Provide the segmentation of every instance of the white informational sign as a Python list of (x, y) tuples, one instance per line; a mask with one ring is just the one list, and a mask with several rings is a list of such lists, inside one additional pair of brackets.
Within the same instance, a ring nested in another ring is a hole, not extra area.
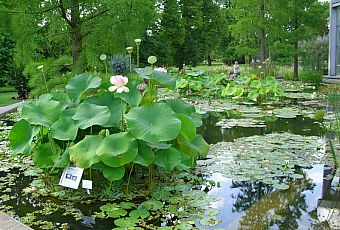
[(78, 189), (81, 179), (84, 170), (83, 168), (73, 167), (69, 167), (65, 168), (59, 182), (59, 185), (66, 187), (72, 188), (74, 189)]
[(82, 188), (87, 189), (92, 189), (92, 181), (90, 180), (82, 180)]

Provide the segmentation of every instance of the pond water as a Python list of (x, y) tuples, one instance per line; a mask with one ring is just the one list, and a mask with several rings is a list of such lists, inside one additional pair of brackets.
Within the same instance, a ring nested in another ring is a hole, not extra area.
[[(301, 174), (301, 178), (287, 177), (280, 177), (278, 182), (288, 185), (288, 189), (278, 189), (270, 183), (264, 183), (263, 181), (243, 179), (237, 180), (229, 178), (221, 171), (205, 165), (209, 158), (200, 160), (198, 173), (208, 181), (214, 181), (211, 183), (203, 183), (199, 188), (210, 195), (216, 196), (218, 200), (211, 202), (209, 207), (220, 210), (214, 216), (222, 222), (211, 227), (202, 225), (201, 221), (196, 219), (195, 226), (200, 229), (340, 229), (339, 223), (340, 217), (340, 192), (334, 188), (331, 180), (327, 180), (332, 171), (327, 165), (315, 162), (311, 167), (290, 167), (286, 170), (294, 170), (294, 175)], [(100, 203), (94, 203), (88, 204), (80, 202), (75, 203), (61, 202), (54, 196), (36, 197), (29, 193), (23, 191), (32, 181), (35, 177), (24, 176), (23, 171), (2, 165), (0, 172), (0, 198), (0, 209), (9, 212), (15, 216), (28, 218), (27, 213), (39, 210), (41, 206), (55, 204), (50, 210), (59, 210), (35, 215), (31, 222), (36, 221), (35, 217), (41, 221), (40, 226), (31, 226), (36, 229), (62, 228), (61, 223), (68, 223), (69, 229), (111, 229), (116, 226), (111, 219), (96, 219), (95, 224), (90, 216), (95, 212), (99, 212)], [(209, 144), (216, 144), (220, 142), (235, 142), (237, 147), (238, 140), (256, 135), (261, 136), (280, 133), (284, 135), (288, 133), (296, 135), (316, 137), (311, 141), (319, 139), (321, 144), (324, 134), (319, 124), (310, 118), (302, 115), (289, 119), (279, 118), (273, 121), (268, 121), (261, 127), (239, 127), (223, 128), (216, 126), (217, 122), (226, 117), (225, 113), (208, 113), (203, 116), (203, 124), (199, 131)], [(81, 220), (75, 221), (73, 217), (64, 215), (68, 209), (68, 205), (74, 216), (78, 214)], [(159, 221), (157, 226), (164, 226), (166, 222)], [(49, 225), (50, 221), (54, 225)]]

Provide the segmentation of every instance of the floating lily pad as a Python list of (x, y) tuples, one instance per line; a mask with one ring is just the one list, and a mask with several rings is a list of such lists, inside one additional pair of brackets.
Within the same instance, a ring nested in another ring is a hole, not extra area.
[(202, 224), (204, 226), (215, 226), (223, 222), (222, 221), (222, 220), (213, 216), (209, 216), (200, 220), (200, 224)]

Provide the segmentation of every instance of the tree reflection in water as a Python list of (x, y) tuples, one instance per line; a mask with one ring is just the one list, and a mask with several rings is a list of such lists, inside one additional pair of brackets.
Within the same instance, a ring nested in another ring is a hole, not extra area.
[[(298, 225), (297, 221), (299, 220), (303, 212), (305, 212), (307, 207), (305, 196), (302, 192), (308, 190), (312, 190), (314, 186), (311, 179), (302, 179), (298, 180), (290, 180), (288, 183), (290, 188), (286, 190), (279, 190), (273, 191), (273, 188), (269, 185), (261, 183), (233, 182), (233, 187), (241, 190), (242, 192), (237, 195), (233, 211), (238, 212), (245, 211), (239, 222), (239, 229), (265, 229), (275, 224), (281, 229), (297, 229)], [(304, 172), (304, 178), (306, 178), (306, 174)]]

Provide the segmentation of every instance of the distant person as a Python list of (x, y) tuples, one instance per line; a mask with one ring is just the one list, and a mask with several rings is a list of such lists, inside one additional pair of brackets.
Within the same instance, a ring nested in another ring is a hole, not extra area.
[(234, 68), (234, 72), (233, 70), (235, 77), (238, 77), (240, 74), (239, 66), (238, 61), (235, 61)]

